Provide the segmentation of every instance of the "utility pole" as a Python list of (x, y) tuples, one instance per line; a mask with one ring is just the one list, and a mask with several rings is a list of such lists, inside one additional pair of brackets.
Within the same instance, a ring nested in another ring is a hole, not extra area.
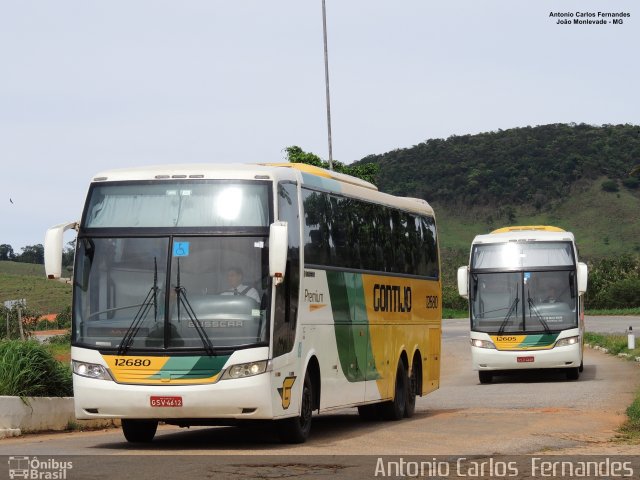
[(326, 17), (326, 13), (325, 0), (322, 0), (323, 28), (324, 50), (325, 83), (326, 89), (326, 99), (327, 121), (328, 144), (329, 160), (329, 169), (333, 171), (332, 139), (331, 126), (330, 97), (329, 81), (328, 58), (327, 36)]

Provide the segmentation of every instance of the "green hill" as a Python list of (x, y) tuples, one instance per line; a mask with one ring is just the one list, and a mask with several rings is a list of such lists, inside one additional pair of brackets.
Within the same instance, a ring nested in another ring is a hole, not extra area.
[(380, 189), (394, 194), (424, 198), (435, 207), (439, 224), (441, 246), (456, 250), (467, 250), (474, 235), (507, 225), (548, 224), (559, 226), (575, 233), (582, 254), (589, 257), (604, 257), (640, 251), (640, 171), (640, 127), (632, 125), (609, 125), (601, 126), (555, 124), (430, 140), (410, 148), (365, 157), (358, 164), (374, 163), (380, 165), (377, 183)]
[(0, 261), (0, 302), (26, 298), (27, 307), (31, 310), (43, 314), (63, 312), (66, 307), (71, 305), (71, 285), (46, 279), (43, 265), (13, 262), (9, 261)]
[(624, 189), (616, 193), (604, 192), (601, 187), (601, 178), (594, 181), (582, 182), (573, 188), (570, 196), (548, 208), (536, 211), (521, 205), (501, 206), (472, 206), (468, 209), (461, 209), (436, 201), (431, 202), (436, 210), (440, 233), (441, 245), (449, 248), (467, 250), (474, 236), (478, 234), (487, 233), (496, 228), (509, 225), (554, 225), (574, 233), (582, 256), (597, 258), (640, 252), (640, 197), (634, 192)]

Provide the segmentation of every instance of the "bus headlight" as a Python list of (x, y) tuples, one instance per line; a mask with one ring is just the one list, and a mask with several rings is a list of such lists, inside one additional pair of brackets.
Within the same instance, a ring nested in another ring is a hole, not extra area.
[(253, 362), (249, 363), (232, 365), (226, 369), (221, 379), (223, 380), (228, 379), (235, 379), (253, 376), (266, 372), (268, 368), (269, 362), (265, 360), (263, 361)]
[(78, 375), (86, 377), (95, 379), (108, 380), (112, 380), (112, 379), (107, 369), (102, 365), (84, 362), (73, 360), (72, 362), (73, 372)]
[(560, 339), (556, 342), (555, 347), (569, 346), (572, 345), (579, 343), (579, 336), (571, 336), (573, 337), (569, 337)]
[(489, 349), (496, 349), (495, 345), (490, 340), (471, 339), (471, 345), (475, 347)]

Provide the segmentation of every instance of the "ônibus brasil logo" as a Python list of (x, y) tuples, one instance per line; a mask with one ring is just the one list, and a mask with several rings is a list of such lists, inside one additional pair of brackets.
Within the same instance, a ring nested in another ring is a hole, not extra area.
[(68, 461), (61, 461), (49, 458), (45, 460), (39, 460), (38, 457), (18, 456), (10, 456), (8, 460), (9, 478), (13, 479), (56, 480), (63, 480), (67, 479), (67, 471), (73, 468), (72, 462)]

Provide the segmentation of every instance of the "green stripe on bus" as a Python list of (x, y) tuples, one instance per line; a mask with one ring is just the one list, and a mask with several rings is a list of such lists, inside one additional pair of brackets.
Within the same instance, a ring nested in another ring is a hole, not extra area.
[(172, 379), (200, 379), (213, 377), (219, 373), (229, 358), (227, 354), (226, 356), (213, 356), (215, 357), (203, 356), (172, 357), (167, 361), (159, 372), (149, 377), (149, 379), (159, 379), (164, 378), (167, 374), (171, 374)]
[(549, 346), (555, 342), (559, 334), (540, 334), (538, 335), (527, 335), (524, 340), (520, 343), (519, 347), (525, 348)]
[(327, 277), (334, 320), (334, 326), (340, 363), (344, 374), (348, 381), (353, 382), (378, 379), (380, 376), (375, 367), (373, 352), (370, 341), (370, 334), (366, 308), (364, 291), (360, 274), (327, 271)]

